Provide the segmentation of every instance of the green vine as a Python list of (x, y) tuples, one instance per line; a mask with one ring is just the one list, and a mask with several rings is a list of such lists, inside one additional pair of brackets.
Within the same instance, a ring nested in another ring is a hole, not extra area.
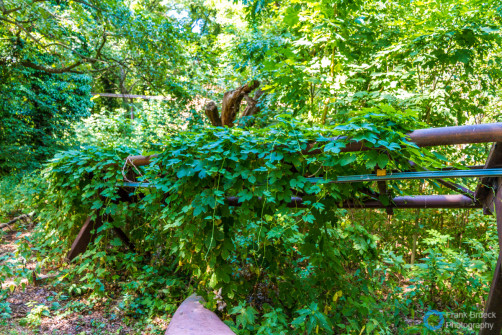
[[(422, 126), (411, 111), (399, 112), (385, 105), (354, 113), (346, 123), (330, 127), (312, 127), (297, 123), (287, 115), (279, 116), (275, 124), (263, 129), (213, 128), (181, 133), (156, 146), (159, 155), (152, 164), (139, 168), (138, 181), (149, 181), (151, 187), (138, 189), (130, 195), (136, 200), (131, 203), (118, 202), (118, 192), (122, 183), (121, 166), (128, 155), (139, 154), (136, 150), (124, 147), (112, 149), (91, 147), (61, 153), (47, 168), (47, 178), (50, 182), (46, 199), (62, 205), (61, 217), (48, 220), (45, 230), (55, 232), (45, 237), (45, 246), (67, 250), (79, 228), (77, 222), (92, 211), (121, 218), (105, 226), (104, 231), (116, 225), (129, 232), (142, 261), (153, 267), (163, 266), (172, 274), (175, 267), (179, 273), (191, 277), (190, 285), (214, 304), (213, 296), (218, 289), (229, 306), (245, 301), (258, 311), (265, 311), (267, 305), (279, 306), (292, 317), (298, 312), (301, 317), (291, 324), (298, 330), (314, 325), (329, 330), (341, 305), (331, 306), (329, 292), (343, 292), (349, 296), (352, 289), (344, 279), (351, 271), (360, 271), (378, 257), (376, 238), (359, 225), (347, 226), (338, 224), (338, 203), (348, 199), (363, 199), (367, 196), (364, 190), (372, 185), (366, 183), (346, 185), (328, 182), (340, 175), (371, 173), (375, 168), (403, 171), (410, 170), (410, 160), (423, 167), (438, 167), (437, 158), (433, 153), (419, 148), (407, 139), (405, 134)], [(343, 148), (352, 141), (363, 141), (366, 147), (379, 149), (344, 153)], [(103, 237), (93, 248), (111, 253), (107, 246), (114, 235)], [(389, 185), (391, 195), (406, 191), (405, 186), (392, 181)], [(124, 269), (124, 264), (117, 260), (102, 266)], [(291, 197), (302, 197), (302, 206), (291, 205)], [(238, 206), (228, 206), (228, 197), (237, 197)], [(68, 217), (78, 217), (74, 224), (68, 225)], [(316, 317), (303, 317), (308, 309)], [(127, 266), (125, 275), (135, 272)], [(91, 256), (90, 250), (82, 258)]]

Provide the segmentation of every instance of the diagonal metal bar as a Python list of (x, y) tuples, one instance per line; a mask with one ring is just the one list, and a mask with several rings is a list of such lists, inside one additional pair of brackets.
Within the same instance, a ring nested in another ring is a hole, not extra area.
[[(487, 177), (481, 178), (477, 187), (474, 195), (475, 199), (483, 204), (484, 214), (492, 214), (494, 211), (493, 202), (495, 197), (495, 193), (493, 191), (493, 186), (497, 186), (497, 181), (492, 177)], [(484, 169), (490, 169), (502, 166), (502, 142), (498, 142), (493, 144), (490, 150), (488, 157), (484, 166)]]
[[(385, 176), (378, 176), (374, 174), (338, 176), (336, 180), (327, 180), (328, 183), (347, 183), (371, 181), (407, 180), (418, 179), (432, 179), (455, 178), (464, 178), (487, 177), (487, 176), (494, 177), (498, 177), (502, 176), (502, 169), (495, 169), (463, 170), (437, 171), (430, 171), (408, 172), (392, 173)], [(320, 182), (324, 178), (306, 178), (310, 181)]]
[[(473, 198), (475, 193), (476, 192), (472, 191), (465, 187), (459, 184), (442, 179), (439, 178), (435, 180), (440, 184), (455, 191), (470, 197)], [(432, 171), (428, 169), (418, 165), (414, 162), (410, 161), (410, 163), (415, 169), (415, 171)], [(476, 166), (472, 167), (467, 167), (467, 169), (485, 168), (483, 167), (485, 166)], [(455, 168), (452, 170), (456, 170)], [(446, 169), (441, 169), (444, 170)]]
[[(432, 179), (455, 178), (465, 178), (488, 177), (486, 176), (495, 177), (502, 177), (502, 168), (497, 168), (495, 169), (457, 170), (439, 171), (430, 171), (408, 172), (393, 173), (383, 176), (378, 176), (374, 174), (338, 176), (336, 180), (332, 179), (327, 179), (320, 177), (306, 178), (307, 181), (314, 183), (349, 183), (373, 181), (407, 180), (420, 179)], [(121, 186), (132, 187), (153, 187), (153, 185), (149, 183), (131, 182), (124, 182)]]
[(474, 191), (472, 191), (458, 184), (442, 179), (439, 178), (435, 180), (442, 185), (455, 191), (470, 197), (473, 198), (474, 196)]

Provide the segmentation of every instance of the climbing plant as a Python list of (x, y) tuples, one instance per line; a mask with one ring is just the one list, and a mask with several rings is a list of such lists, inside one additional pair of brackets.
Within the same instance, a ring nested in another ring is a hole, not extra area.
[[(255, 314), (271, 317), (269, 306), (282, 307), (289, 328), (311, 332), (314, 327), (330, 333), (334, 329), (358, 329), (368, 321), (367, 327), (388, 327), (383, 320), (367, 321), (373, 318), (376, 291), (367, 286), (378, 277), (372, 264), (379, 259), (378, 239), (359, 224), (345, 224), (338, 219), (337, 206), (346, 199), (365, 199), (368, 186), (332, 183), (338, 175), (359, 174), (377, 169), (408, 170), (411, 161), (430, 168), (439, 166), (433, 152), (421, 149), (407, 139), (405, 134), (421, 125), (412, 111), (399, 111), (383, 105), (353, 112), (349, 122), (334, 126), (312, 128), (296, 122), (288, 114), (280, 115), (274, 125), (261, 129), (229, 128), (217, 127), (180, 133), (153, 147), (158, 156), (150, 166), (134, 167), (123, 165), (127, 156), (141, 153), (136, 149), (123, 147), (107, 148), (87, 147), (58, 154), (45, 171), (49, 183), (44, 199), (60, 209), (56, 212), (42, 209), (45, 223), (37, 238), (43, 252), (63, 257), (86, 215), (110, 215), (114, 218), (98, 229), (98, 238), (79, 261), (78, 272), (89, 288), (104, 295), (106, 279), (141, 273), (145, 284), (152, 273), (137, 270), (142, 266), (164, 272), (180, 285), (175, 273), (192, 278), (188, 287), (204, 295), (211, 306), (236, 315), (236, 328), (256, 333), (258, 325), (251, 320)], [(111, 232), (113, 227), (125, 227), (136, 246), (135, 252), (124, 251), (124, 244)], [(148, 183), (147, 187), (126, 191), (134, 202), (125, 202), (121, 184), (131, 177), (133, 171), (139, 182)], [(379, 149), (345, 153), (344, 148), (353, 141), (363, 141), (368, 148), (374, 147)], [(391, 182), (389, 193), (378, 197), (382, 202), (389, 203), (388, 197), (400, 192), (397, 184)], [(347, 283), (348, 274), (355, 272), (361, 286)], [(157, 287), (154, 282), (140, 292)], [(125, 252), (125, 259), (115, 252)], [(367, 297), (357, 304), (360, 295)]]

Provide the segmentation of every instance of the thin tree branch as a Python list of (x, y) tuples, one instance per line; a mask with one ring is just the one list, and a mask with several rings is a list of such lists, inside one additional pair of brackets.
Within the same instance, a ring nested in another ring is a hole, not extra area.
[(7, 22), (16, 26), (20, 29), (25, 32), (28, 37), (34, 41), (40, 46), (45, 49), (47, 48), (38, 40), (23, 26), (15, 21), (12, 21), (4, 17), (1, 17), (0, 15), (0, 20)]
[(85, 60), (80, 60), (71, 65), (61, 68), (53, 68), (41, 66), (30, 61), (24, 61), (20, 63), (21, 65), (38, 70), (44, 71), (44, 72), (56, 74), (62, 73), (71, 72), (71, 70), (87, 62), (83, 61)]
[[(8, 15), (14, 12), (19, 11), (28, 7), (29, 6), (23, 7), (24, 6), (19, 6), (8, 10), (2, 9), (2, 13), (5, 15)], [(33, 2), (29, 5), (32, 5), (39, 2), (48, 2), (51, 0), (33, 0)], [(3, 2), (2, 0), (2, 4), (3, 6)]]

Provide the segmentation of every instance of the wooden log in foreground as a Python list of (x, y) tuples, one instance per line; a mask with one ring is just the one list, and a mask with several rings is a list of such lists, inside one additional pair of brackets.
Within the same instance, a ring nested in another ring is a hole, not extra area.
[(176, 311), (172, 318), (164, 335), (235, 335), (235, 333), (225, 324), (220, 320), (216, 314), (204, 307), (200, 302), (202, 298), (193, 294), (182, 303)]
[[(421, 147), (448, 145), (481, 143), (496, 142), (502, 142), (502, 123), (492, 123), (488, 124), (472, 125), (423, 129), (416, 130), (408, 134), (409, 140)], [(152, 158), (158, 157), (156, 155), (148, 156), (129, 156), (127, 159), (129, 164), (133, 164), (136, 166), (141, 166), (150, 164)], [(341, 151), (346, 152), (354, 152), (368, 149), (364, 146), (364, 142), (351, 142)], [(302, 154), (310, 154), (312, 155), (321, 153), (323, 149), (312, 149), (317, 143), (311, 143), (308, 148), (302, 151)], [(344, 139), (344, 137), (329, 138), (329, 141), (334, 141)]]

